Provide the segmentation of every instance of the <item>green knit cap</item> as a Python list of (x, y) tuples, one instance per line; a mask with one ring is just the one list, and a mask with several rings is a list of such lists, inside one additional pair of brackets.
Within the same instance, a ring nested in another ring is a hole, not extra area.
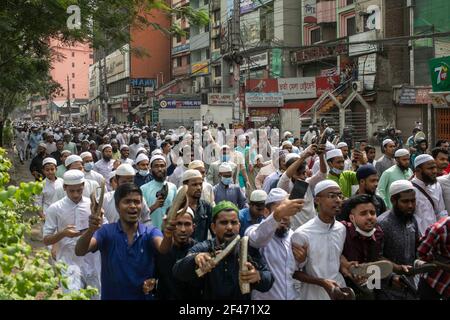
[(216, 214), (220, 213), (221, 211), (228, 210), (233, 210), (239, 213), (239, 210), (237, 206), (232, 202), (223, 200), (223, 201), (220, 202), (213, 208), (212, 213), (212, 217), (214, 218)]

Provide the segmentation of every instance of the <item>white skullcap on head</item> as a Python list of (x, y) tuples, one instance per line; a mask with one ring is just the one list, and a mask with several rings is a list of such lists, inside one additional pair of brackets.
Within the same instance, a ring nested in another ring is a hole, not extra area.
[(339, 149), (335, 149), (328, 151), (326, 154), (326, 159), (327, 161), (333, 158), (338, 157), (343, 157), (343, 154), (341, 150)]
[(137, 153), (141, 152), (142, 151), (147, 152), (147, 150), (143, 147), (141, 147), (137, 149)]
[(120, 151), (125, 148), (129, 148), (129, 146), (125, 144), (124, 144), (120, 146)]
[(347, 143), (343, 142), (339, 142), (341, 143), (338, 143), (336, 147), (339, 148), (348, 147)]
[(288, 145), (288, 146), (292, 146), (292, 143), (289, 141), (287, 140), (282, 142), (282, 147)]
[(111, 148), (113, 147), (109, 144), (106, 144), (102, 146), (102, 151), (106, 148)]
[(137, 164), (142, 161), (146, 160), (149, 161), (149, 159), (147, 155), (141, 153), (141, 154), (138, 155), (135, 161), (135, 164)]
[(390, 143), (394, 143), (395, 142), (391, 139), (386, 139), (382, 141), (383, 148), (386, 144)]
[(325, 149), (326, 151), (330, 151), (334, 149), (335, 149), (335, 147), (331, 142), (327, 141), (325, 145)]
[[(195, 215), (194, 211), (189, 207), (188, 207), (185, 212), (185, 214), (189, 214), (192, 218), (193, 220), (195, 216)], [(179, 214), (183, 212), (183, 209), (180, 209), (177, 213)]]
[(414, 163), (414, 168), (416, 168), (420, 165), (426, 162), (430, 161), (434, 161), (434, 159), (431, 155), (425, 154), (423, 154), (416, 157)]
[(68, 153), (70, 155), (73, 153), (69, 150), (63, 150), (62, 152), (61, 150), (61, 155)]
[(43, 148), (47, 149), (47, 145), (45, 143), (41, 143), (40, 142), (39, 147), (43, 147)]
[(263, 161), (263, 155), (262, 154), (258, 154), (255, 159), (255, 163), (258, 159), (262, 161)]
[(115, 171), (115, 175), (118, 176), (135, 176), (136, 172), (133, 167), (129, 164), (122, 164), (118, 166), (118, 167)]
[(410, 152), (406, 149), (400, 149), (395, 152), (394, 157), (410, 156)]
[(267, 193), (263, 190), (255, 190), (251, 193), (250, 198), (250, 202), (264, 202), (266, 201), (268, 197)]
[(222, 150), (225, 149), (229, 149), (231, 148), (227, 145), (222, 145), (220, 149)]
[(184, 137), (184, 139), (192, 139), (193, 138), (191, 134), (186, 134)]
[(150, 166), (154, 161), (158, 160), (161, 160), (165, 162), (166, 164), (166, 158), (164, 156), (160, 155), (155, 155), (151, 157), (150, 162)]
[(246, 140), (246, 136), (242, 134), (240, 136), (239, 134), (238, 140)]
[(221, 163), (219, 167), (219, 173), (232, 172), (232, 168), (230, 164), (226, 163)]
[(76, 155), (71, 155), (67, 157), (65, 161), (65, 166), (67, 167), (71, 165), (73, 163), (79, 161), (79, 162), (83, 162), (82, 158), (80, 156)]
[(409, 190), (415, 190), (414, 186), (413, 185), (410, 181), (406, 180), (396, 180), (398, 181), (394, 181), (390, 186), (389, 191), (390, 196)]
[(81, 184), (85, 182), (84, 173), (80, 170), (69, 170), (65, 172), (63, 176), (64, 184), (67, 185), (76, 185)]
[(155, 155), (159, 154), (162, 155), (163, 153), (164, 152), (160, 149), (157, 149), (153, 150), (151, 154), (152, 156)]
[(115, 178), (116, 172), (117, 171), (111, 171), (108, 175), (108, 181), (110, 181), (114, 176)]
[(321, 192), (329, 188), (331, 188), (336, 187), (340, 189), (339, 185), (334, 181), (332, 180), (323, 180), (316, 185), (314, 189), (314, 195), (316, 196)]
[(265, 199), (265, 204), (269, 204), (271, 203), (283, 201), (288, 195), (288, 193), (284, 190), (280, 188), (273, 188), (269, 193), (266, 200)]
[(47, 164), (55, 164), (53, 165), (57, 166), (57, 162), (56, 159), (55, 159), (51, 157), (48, 157), (44, 159), (42, 165), (45, 166)]
[(188, 169), (193, 169), (202, 168), (200, 167), (204, 168), (205, 167), (203, 161), (199, 160), (194, 160), (190, 162), (188, 166)]
[(286, 163), (290, 161), (292, 159), (296, 159), (300, 158), (300, 155), (299, 155), (295, 153), (290, 153), (286, 155), (285, 160)]
[(289, 131), (285, 131), (287, 132), (284, 132), (284, 137), (288, 136), (286, 135), (291, 135), (293, 134)]
[(197, 170), (191, 169), (187, 169), (183, 174), (182, 178), (182, 182), (184, 182), (191, 179), (196, 178), (204, 179), (201, 173)]
[(87, 157), (92, 157), (92, 156), (91, 152), (87, 151), (88, 152), (84, 152), (80, 154), (80, 157), (83, 159)]
[(178, 138), (179, 137), (175, 134), (172, 134), (170, 137), (171, 141), (176, 141)]

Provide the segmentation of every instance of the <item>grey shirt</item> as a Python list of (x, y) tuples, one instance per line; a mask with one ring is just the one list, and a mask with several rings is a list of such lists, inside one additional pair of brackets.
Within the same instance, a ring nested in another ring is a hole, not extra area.
[(376, 171), (377, 169), (378, 175), (380, 178), (384, 171), (388, 169), (394, 165), (396, 165), (396, 162), (394, 158), (391, 159), (389, 158), (385, 155), (384, 155), (376, 162), (375, 167)]
[(245, 195), (239, 185), (231, 185), (226, 188), (224, 184), (220, 182), (212, 188), (214, 192), (214, 197), (216, 204), (224, 200), (232, 202), (238, 206), (239, 210), (248, 207), (247, 200)]

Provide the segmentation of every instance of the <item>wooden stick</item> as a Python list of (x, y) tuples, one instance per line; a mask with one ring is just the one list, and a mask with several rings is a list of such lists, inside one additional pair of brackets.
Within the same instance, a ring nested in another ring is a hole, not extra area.
[(169, 222), (174, 219), (176, 219), (176, 217), (185, 213), (188, 207), (187, 192), (187, 186), (183, 185), (179, 190), (176, 195), (174, 199), (167, 215), (167, 222)]
[[(249, 240), (248, 236), (244, 236), (240, 241), (240, 249), (239, 258), (240, 272), (248, 271), (248, 266), (247, 268), (246, 264), (248, 261), (248, 240)], [(250, 293), (250, 284), (247, 282), (241, 282), (241, 280), (239, 280), (239, 284), (240, 288), (242, 294), (246, 294)]]
[(96, 194), (96, 190), (94, 190), (91, 194), (91, 201), (93, 208), (92, 212), (98, 217), (101, 217), (102, 213), (101, 212), (104, 200), (104, 196), (106, 188), (105, 185), (105, 181), (103, 180), (100, 187), (101, 190), (99, 200), (97, 203)]

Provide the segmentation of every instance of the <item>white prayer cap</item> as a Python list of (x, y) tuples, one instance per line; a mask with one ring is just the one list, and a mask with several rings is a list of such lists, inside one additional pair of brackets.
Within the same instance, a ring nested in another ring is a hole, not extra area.
[(61, 155), (68, 153), (70, 156), (72, 153), (72, 152), (68, 150), (63, 150), (62, 152), (61, 150)]
[(343, 142), (339, 142), (336, 147), (340, 149), (340, 148), (347, 147), (348, 147), (347, 143)]
[(187, 169), (183, 174), (182, 178), (182, 182), (184, 182), (191, 179), (196, 178), (198, 178), (203, 179), (202, 174), (197, 170), (191, 169)]
[(125, 148), (129, 148), (129, 146), (125, 144), (124, 144), (120, 146), (120, 151)]
[(67, 157), (65, 161), (65, 166), (67, 167), (71, 165), (73, 163), (79, 161), (79, 162), (83, 162), (82, 158), (80, 156), (76, 155), (71, 155)]
[(137, 164), (142, 161), (146, 160), (149, 161), (149, 160), (148, 156), (142, 153), (138, 155), (134, 163)]
[(386, 139), (382, 141), (383, 148), (386, 144), (390, 143), (394, 143), (394, 141), (390, 139)]
[(190, 134), (186, 134), (184, 137), (184, 139), (192, 139), (192, 135)]
[(286, 155), (285, 160), (286, 163), (290, 161), (292, 159), (296, 159), (300, 158), (300, 155), (299, 155), (295, 153), (290, 153)]
[(142, 151), (147, 152), (147, 150), (143, 147), (141, 147), (137, 149), (137, 153), (141, 152)]
[(426, 162), (430, 161), (434, 161), (434, 159), (431, 155), (427, 154), (424, 154), (417, 156), (414, 162), (414, 168), (416, 168), (420, 165)]
[(282, 147), (287, 146), (285, 145), (292, 146), (292, 143), (289, 141), (287, 140), (282, 142)]
[(251, 193), (250, 198), (250, 202), (264, 202), (266, 201), (268, 197), (267, 193), (263, 190), (255, 190)]
[(47, 145), (45, 143), (41, 143), (40, 142), (39, 147), (43, 147), (43, 148), (47, 149)]
[(220, 149), (223, 150), (224, 149), (228, 149), (229, 151), (230, 147), (227, 145), (222, 145)]
[(122, 164), (118, 166), (118, 167), (115, 171), (115, 175), (118, 176), (135, 176), (136, 172), (134, 169), (130, 164), (126, 163), (127, 164)]
[(271, 203), (283, 201), (288, 195), (288, 193), (284, 190), (280, 188), (273, 188), (268, 195), (266, 201), (265, 199), (265, 204), (271, 204)]
[(106, 144), (102, 146), (102, 150), (103, 152), (105, 148), (111, 148), (112, 150), (112, 146), (110, 144)]
[(90, 145), (95, 144), (97, 143), (93, 140), (91, 140), (90, 143)]
[(69, 170), (65, 172), (63, 176), (64, 184), (67, 185), (76, 185), (81, 184), (85, 182), (84, 173), (80, 170)]
[[(147, 131), (146, 130), (142, 130), (141, 133), (142, 134), (147, 134)], [(153, 132), (152, 131), (152, 133), (153, 133)]]
[(325, 149), (326, 151), (330, 151), (334, 149), (335, 149), (335, 147), (331, 142), (327, 141), (325, 145)]
[(332, 180), (324, 180), (320, 182), (315, 186), (314, 191), (315, 196), (316, 196), (321, 192), (329, 188), (331, 188), (336, 187), (340, 189), (339, 185), (334, 181)]
[(117, 135), (117, 132), (116, 131), (112, 131), (111, 134)]
[(205, 167), (203, 161), (199, 160), (193, 160), (193, 162), (192, 160), (188, 166), (188, 169), (192, 169), (203, 168)]
[(171, 141), (176, 141), (178, 138), (179, 137), (175, 134), (172, 134), (170, 137)]
[(339, 149), (335, 149), (328, 151), (326, 154), (326, 159), (327, 161), (333, 158), (338, 157), (343, 157), (343, 154), (341, 150)]
[(116, 176), (116, 171), (111, 171), (108, 175), (108, 181), (111, 181), (112, 178)]
[(219, 167), (219, 173), (232, 172), (232, 168), (230, 164), (226, 163), (221, 163)]
[(152, 155), (157, 155), (158, 154), (163, 155), (163, 153), (161, 149), (154, 149), (156, 150), (152, 151), (151, 155), (154, 156)]
[(160, 155), (155, 155), (151, 157), (150, 162), (150, 166), (154, 161), (159, 160), (163, 160), (166, 164), (166, 158), (164, 156)]
[(410, 154), (410, 152), (406, 149), (400, 149), (395, 152), (394, 157), (395, 157), (398, 158), (396, 157), (409, 156)]
[(411, 182), (407, 180), (396, 180), (398, 181), (394, 181), (390, 186), (389, 191), (390, 196), (409, 190), (415, 190), (415, 189)]
[(291, 135), (293, 134), (289, 131), (285, 131), (287, 132), (284, 132), (284, 137), (289, 136), (287, 135)]
[(242, 134), (240, 136), (239, 134), (238, 140), (241, 141), (246, 140), (246, 136)]
[(51, 157), (48, 157), (44, 159), (42, 165), (45, 166), (47, 164), (55, 164), (53, 165), (57, 166), (57, 162), (56, 159), (55, 159)]
[(80, 154), (80, 157), (83, 159), (87, 157), (92, 157), (92, 156), (91, 152), (87, 151), (88, 152), (84, 152)]
[[(188, 207), (185, 212), (185, 214), (189, 214), (192, 218), (193, 220), (195, 216), (195, 215), (194, 211), (189, 207)], [(180, 209), (177, 213), (181, 213), (183, 210), (184, 209)]]
[(258, 154), (255, 159), (255, 163), (258, 159), (262, 161), (263, 161), (263, 157), (262, 154)]

